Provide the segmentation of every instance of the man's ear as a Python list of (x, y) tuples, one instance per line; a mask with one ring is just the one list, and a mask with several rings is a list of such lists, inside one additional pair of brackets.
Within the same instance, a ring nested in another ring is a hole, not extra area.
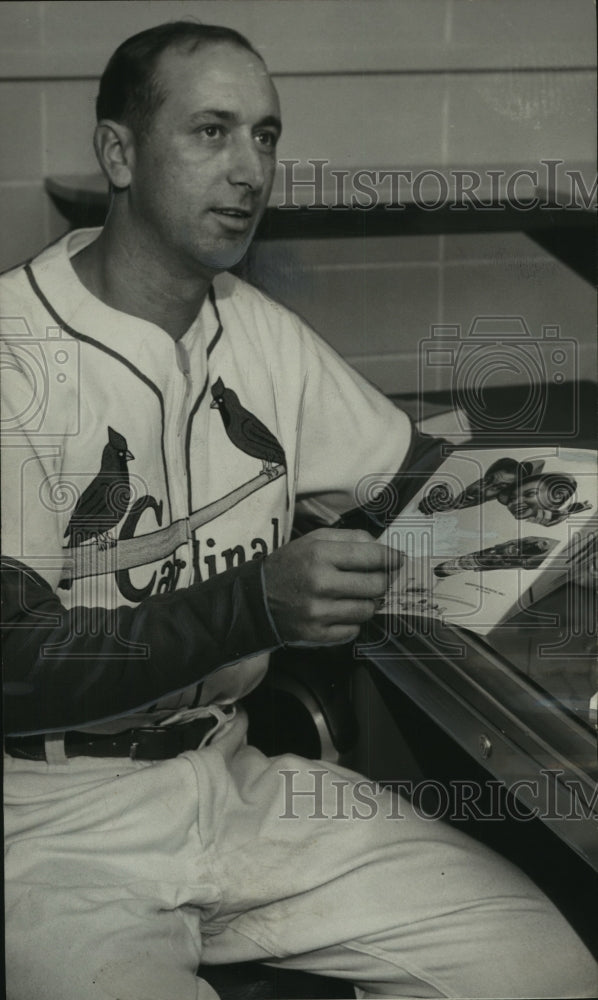
[(135, 161), (135, 145), (132, 130), (127, 126), (109, 119), (103, 119), (97, 124), (94, 135), (94, 147), (99, 164), (113, 188), (124, 189), (130, 185)]

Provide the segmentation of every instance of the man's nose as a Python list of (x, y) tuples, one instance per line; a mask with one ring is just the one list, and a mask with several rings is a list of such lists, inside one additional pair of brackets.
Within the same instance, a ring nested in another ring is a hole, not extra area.
[(232, 144), (230, 152), (229, 180), (231, 184), (246, 186), (257, 193), (260, 193), (264, 186), (266, 178), (264, 158), (257, 147), (253, 136), (238, 136)]

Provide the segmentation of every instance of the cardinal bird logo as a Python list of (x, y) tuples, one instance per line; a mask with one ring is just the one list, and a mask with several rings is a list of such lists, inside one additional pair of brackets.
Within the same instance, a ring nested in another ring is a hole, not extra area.
[(218, 409), (221, 415), (226, 433), (231, 443), (246, 454), (262, 460), (262, 470), (270, 479), (276, 476), (274, 465), (282, 465), (286, 470), (286, 459), (284, 450), (278, 440), (262, 422), (242, 405), (235, 391), (225, 386), (220, 377), (211, 387), (213, 401), (210, 405), (212, 409)]
[(66, 530), (64, 537), (68, 538), (67, 547), (75, 547), (90, 539), (95, 539), (99, 549), (104, 549), (114, 545), (115, 541), (110, 535), (110, 530), (117, 525), (127, 511), (131, 495), (127, 463), (135, 457), (128, 451), (126, 439), (112, 428), (108, 426), (108, 442), (103, 448), (100, 470), (78, 499)]

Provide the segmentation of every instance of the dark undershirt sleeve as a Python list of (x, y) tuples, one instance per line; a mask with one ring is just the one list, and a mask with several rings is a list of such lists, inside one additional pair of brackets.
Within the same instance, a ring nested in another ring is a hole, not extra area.
[(67, 610), (44, 579), (17, 559), (2, 560), (3, 614), (4, 732), (9, 735), (79, 728), (146, 708), (167, 694), (189, 687), (219, 668), (280, 645), (265, 599), (260, 561), (255, 560), (189, 588), (149, 597), (136, 607), (120, 607), (116, 609), (77, 607)]
[(357, 507), (344, 514), (333, 527), (353, 529), (365, 529), (375, 537), (379, 536), (418, 491), (454, 448), (447, 440), (420, 433), (414, 426), (409, 450), (401, 467), (397, 473), (383, 483), (384, 496), (382, 504), (378, 501), (367, 505)]

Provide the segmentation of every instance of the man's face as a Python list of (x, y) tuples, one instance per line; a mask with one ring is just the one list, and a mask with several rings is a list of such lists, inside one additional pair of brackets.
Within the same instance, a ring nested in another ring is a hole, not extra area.
[(158, 78), (166, 97), (152, 119), (147, 134), (135, 140), (135, 159), (129, 191), (129, 204), (138, 230), (143, 236), (143, 248), (180, 272), (212, 274), (235, 264), (244, 255), (269, 198), (276, 165), (276, 145), (280, 130), (280, 112), (277, 94), (262, 61), (249, 51), (226, 42), (203, 46), (193, 53), (171, 49), (162, 54), (157, 68)]
[(515, 471), (509, 471), (504, 469), (500, 469), (493, 472), (491, 481), (486, 487), (484, 492), (486, 499), (496, 498), (503, 490), (508, 489), (514, 484), (516, 477)]

